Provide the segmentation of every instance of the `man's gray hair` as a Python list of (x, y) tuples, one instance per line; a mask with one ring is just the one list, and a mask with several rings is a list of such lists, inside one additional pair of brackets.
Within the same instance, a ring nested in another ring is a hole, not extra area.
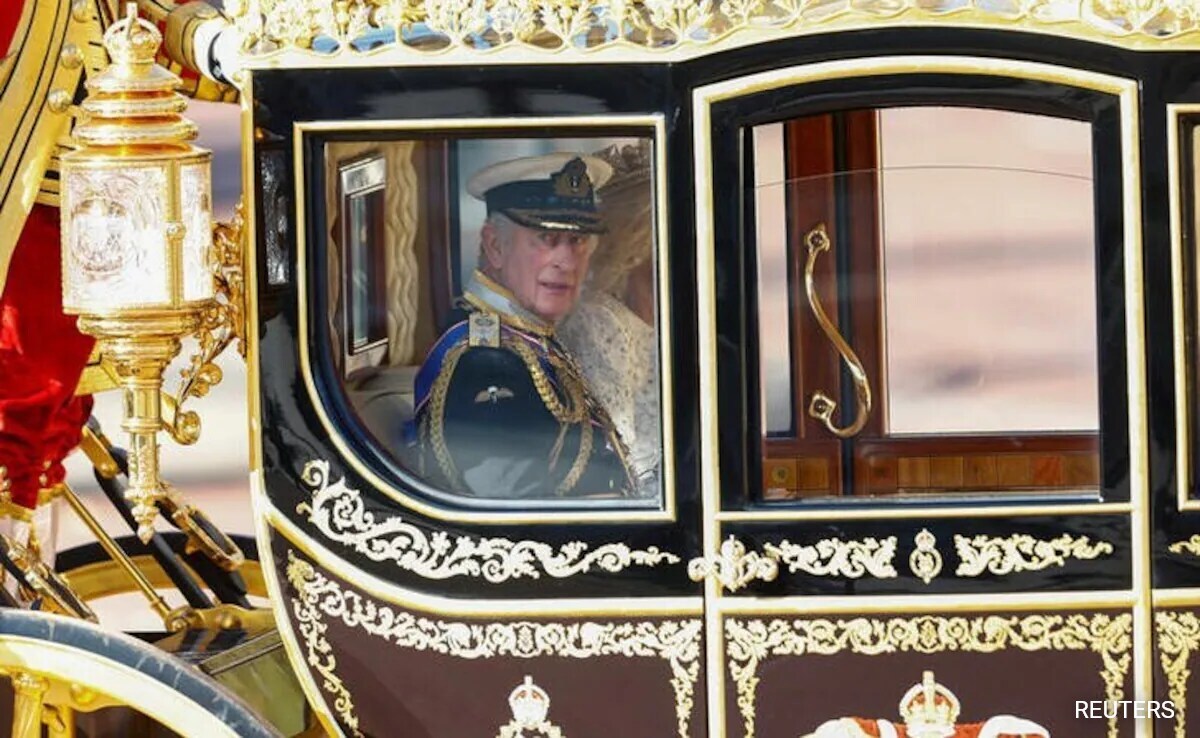
[[(507, 248), (512, 242), (517, 224), (507, 216), (497, 211), (486, 216), (485, 224), (491, 225), (496, 232), (497, 238), (502, 248)], [(477, 269), (486, 272), (488, 265), (487, 258), (484, 252), (481, 240), (477, 253)]]

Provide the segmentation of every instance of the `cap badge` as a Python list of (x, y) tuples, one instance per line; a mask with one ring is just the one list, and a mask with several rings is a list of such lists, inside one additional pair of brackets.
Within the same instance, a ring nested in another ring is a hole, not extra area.
[(584, 161), (578, 157), (571, 160), (557, 173), (552, 176), (554, 191), (556, 196), (578, 198), (590, 195), (592, 187), (591, 182), (587, 175), (587, 167)]

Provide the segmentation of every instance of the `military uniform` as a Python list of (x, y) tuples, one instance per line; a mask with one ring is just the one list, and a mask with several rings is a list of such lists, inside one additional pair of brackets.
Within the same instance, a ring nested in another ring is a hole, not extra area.
[[(422, 473), (451, 491), (489, 498), (571, 498), (633, 495), (634, 485), (623, 444), (610, 417), (590, 391), (578, 365), (554, 335), (554, 326), (521, 305), (512, 292), (477, 270), (459, 302), (452, 324), (434, 345), (416, 377), (416, 415), (407, 432)], [(611, 172), (603, 162), (564, 155), (507, 161), (475, 175), (467, 190), (487, 202), (489, 213), (499, 212), (525, 228), (598, 234), (603, 228), (593, 198), (593, 179)]]
[(564, 498), (629, 495), (633, 487), (625, 450), (608, 415), (590, 393), (578, 367), (554, 336), (552, 327), (519, 309), (502, 287), (478, 273), (463, 298), (453, 326), (443, 334), (423, 364), (416, 380), (417, 413), (414, 431), (419, 447), (418, 459), (423, 473), (453, 491), (494, 498)]

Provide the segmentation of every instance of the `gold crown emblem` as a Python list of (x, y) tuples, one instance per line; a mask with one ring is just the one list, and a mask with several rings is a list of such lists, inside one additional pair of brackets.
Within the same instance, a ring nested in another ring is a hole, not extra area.
[(935, 682), (933, 671), (924, 671), (922, 682), (909, 689), (901, 700), (899, 706), (899, 712), (905, 723), (906, 733), (909, 738), (948, 738), (955, 734), (955, 726), (960, 713), (960, 701), (950, 690)]
[(120, 64), (151, 64), (155, 62), (157, 52), (162, 40), (161, 34), (153, 24), (146, 20), (138, 17), (136, 3), (128, 3), (126, 16), (112, 25), (104, 35), (104, 44), (114, 62)]
[(511, 693), (508, 700), (513, 716), (513, 723), (522, 728), (538, 728), (544, 724), (548, 714), (550, 699), (546, 691), (534, 684), (530, 676), (525, 676), (523, 684), (517, 686)]

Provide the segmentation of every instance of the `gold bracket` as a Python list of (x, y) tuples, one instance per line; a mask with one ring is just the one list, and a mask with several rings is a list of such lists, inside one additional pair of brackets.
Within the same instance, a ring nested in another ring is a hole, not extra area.
[(200, 416), (194, 411), (181, 409), (187, 399), (203, 397), (224, 378), (222, 371), (213, 361), (236, 339), (239, 355), (246, 356), (245, 295), (243, 263), (246, 237), (243, 202), (239, 201), (230, 222), (216, 224), (213, 229), (213, 255), (215, 264), (216, 300), (202, 312), (196, 336), (199, 349), (190, 357), (189, 364), (181, 373), (182, 380), (175, 395), (163, 397), (164, 429), (180, 445), (190, 445), (199, 439), (201, 428)]
[(872, 396), (869, 381), (861, 361), (826, 314), (818, 297), (814, 276), (816, 263), (820, 254), (831, 249), (832, 243), (824, 223), (820, 223), (805, 235), (808, 254), (805, 270), (805, 291), (812, 313), (822, 330), (846, 363), (853, 379), (858, 403), (856, 418), (849, 426), (837, 427), (831, 419), (838, 403), (820, 390), (813, 393), (809, 407), (809, 415), (822, 421), (827, 429), (839, 438), (849, 438), (859, 433), (865, 425), (871, 412)]
[(84, 601), (64, 579), (28, 548), (17, 543), (7, 536), (0, 533), (0, 554), (6, 556), (21, 574), (18, 583), (22, 596), (30, 602), (41, 599), (44, 609), (80, 619), (97, 622), (97, 616)]

